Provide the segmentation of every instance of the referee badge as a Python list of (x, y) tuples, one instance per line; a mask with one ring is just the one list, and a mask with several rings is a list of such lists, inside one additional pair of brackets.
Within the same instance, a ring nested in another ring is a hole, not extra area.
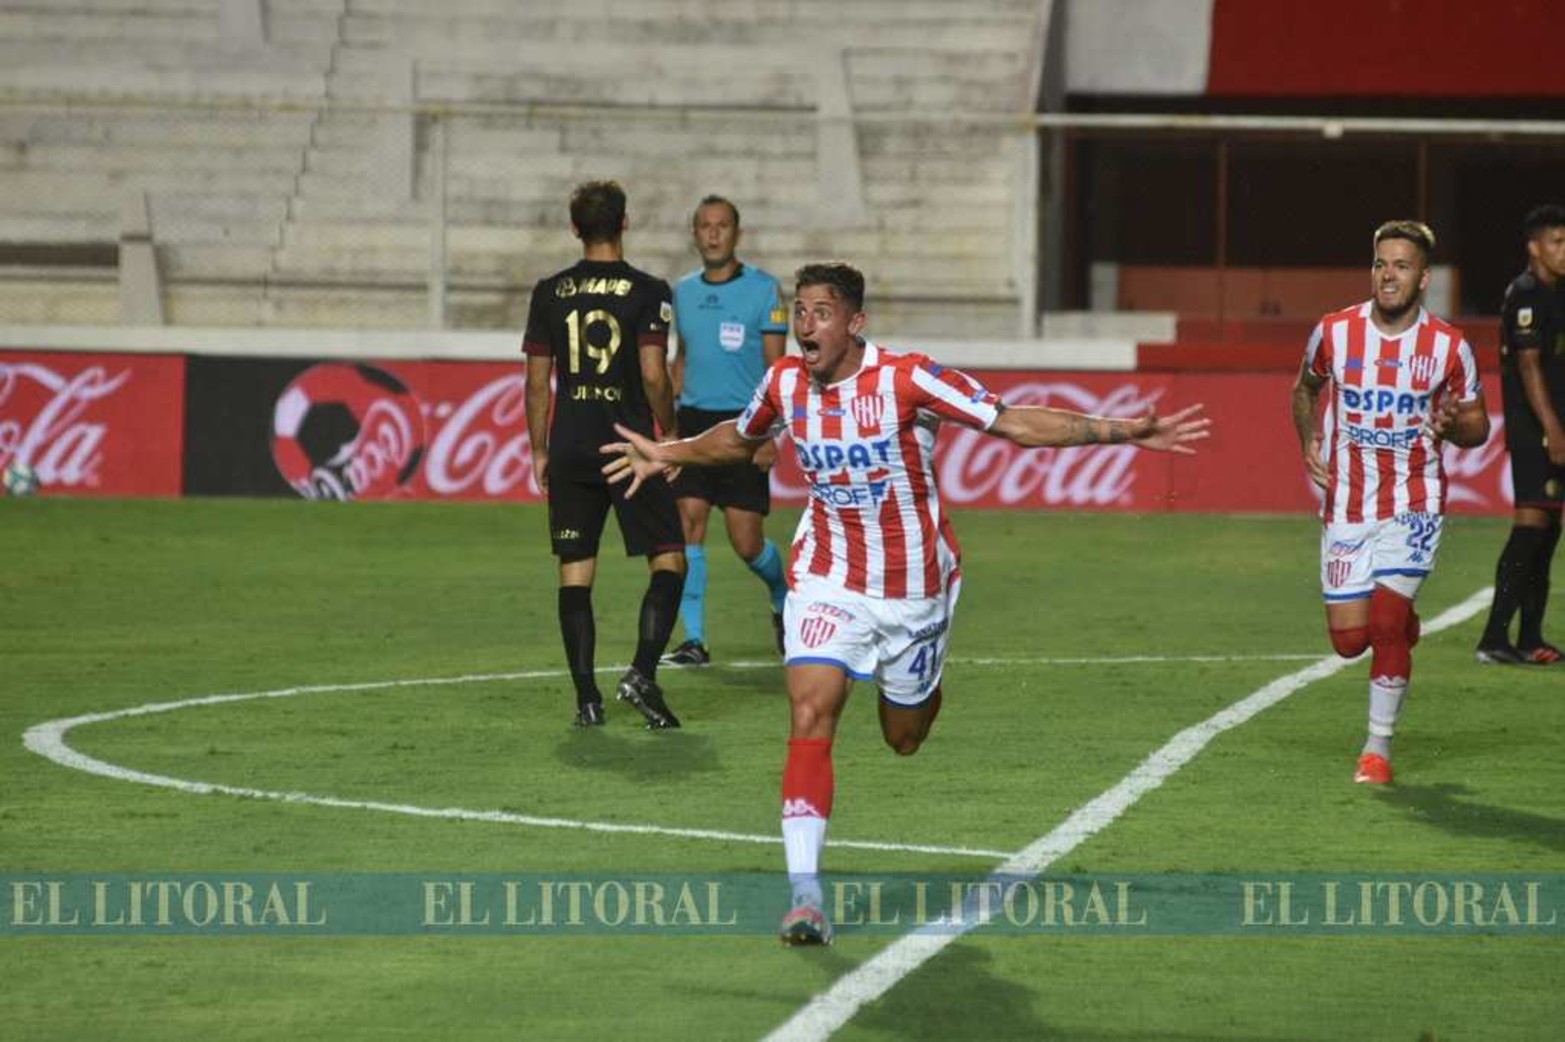
[(1533, 310), (1530, 306), (1518, 309), (1516, 320), (1519, 329), (1527, 329), (1531, 327), (1533, 322)]

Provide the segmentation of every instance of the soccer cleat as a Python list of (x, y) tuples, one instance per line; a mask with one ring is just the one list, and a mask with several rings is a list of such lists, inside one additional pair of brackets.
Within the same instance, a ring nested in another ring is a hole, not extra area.
[(1524, 663), (1541, 666), (1552, 666), (1565, 664), (1565, 655), (1559, 648), (1544, 642), (1536, 647), (1524, 649), (1520, 648), (1516, 649), (1516, 653)]
[(1357, 769), (1354, 778), (1354, 783), (1388, 784), (1392, 783), (1392, 772), (1391, 765), (1388, 759), (1375, 753), (1364, 753), (1359, 759)]
[(605, 722), (604, 710), (601, 701), (590, 701), (580, 705), (572, 725), (579, 728), (603, 726)]
[(711, 660), (710, 651), (697, 640), (687, 640), (661, 659), (664, 664), (679, 666), (701, 666), (708, 665)]
[(630, 667), (620, 681), (617, 690), (618, 699), (629, 703), (640, 712), (647, 722), (648, 729), (680, 728), (680, 722), (666, 704), (660, 687), (652, 680), (641, 674), (635, 667)]
[(783, 944), (791, 946), (826, 946), (832, 942), (832, 928), (824, 913), (816, 905), (804, 904), (793, 908), (784, 916), (779, 931), (779, 937)]
[(1475, 660), (1481, 664), (1494, 665), (1528, 665), (1528, 660), (1511, 645), (1503, 643), (1490, 645), (1480, 645), (1475, 651)]
[(780, 655), (785, 655), (785, 626), (782, 612), (773, 611), (772, 616), (772, 621), (777, 650)]

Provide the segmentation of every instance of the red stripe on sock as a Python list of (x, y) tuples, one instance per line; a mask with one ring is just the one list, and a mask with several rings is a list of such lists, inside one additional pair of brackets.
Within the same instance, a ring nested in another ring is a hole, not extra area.
[(831, 755), (832, 739), (793, 738), (788, 741), (788, 753), (782, 779), (783, 817), (814, 816), (830, 818), (834, 793), (834, 776)]

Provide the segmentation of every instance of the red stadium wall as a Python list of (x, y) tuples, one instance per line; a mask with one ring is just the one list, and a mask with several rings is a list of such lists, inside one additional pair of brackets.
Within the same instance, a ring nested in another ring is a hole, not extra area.
[(1549, 55), (1565, 33), (1565, 19), (1558, 0), (1505, 0), (1501, 4), (1464, 0), (1318, 0), (1308, 3), (1274, 3), (1257, 0), (1217, 0), (1213, 8), (1207, 92), (1212, 95), (1247, 97), (1395, 96), (1400, 97), (1537, 97), (1565, 95), (1565, 63)]
[[(350, 363), (309, 360), (0, 352), (0, 466), (16, 458), (34, 466), (48, 495), (300, 495), (321, 498), (388, 498), (534, 501), (540, 498), (531, 470), (519, 364), (441, 361)], [(1260, 372), (1216, 369), (1125, 373), (974, 371), (1006, 400), (1123, 416), (1202, 402), (1217, 425), (1195, 458), (1144, 453), (1121, 446), (1029, 450), (948, 425), (939, 441), (938, 478), (950, 504), (961, 507), (1131, 511), (1310, 512), (1317, 503), (1300, 466), (1288, 413), (1291, 368)], [(1454, 511), (1497, 514), (1510, 510), (1509, 480), (1496, 416), (1496, 435), (1483, 450), (1447, 452)], [(801, 504), (806, 495), (798, 464), (786, 448), (773, 479), (779, 504)], [(315, 411), (322, 415), (354, 415), (352, 441), (333, 440), (307, 447)], [(1497, 406), (1498, 389), (1490, 378), (1485, 389)]]

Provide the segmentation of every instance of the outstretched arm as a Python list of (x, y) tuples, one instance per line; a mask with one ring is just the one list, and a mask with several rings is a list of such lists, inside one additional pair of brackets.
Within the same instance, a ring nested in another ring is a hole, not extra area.
[(1193, 455), (1195, 449), (1188, 443), (1209, 437), (1211, 420), (1200, 415), (1204, 407), (1198, 403), (1161, 418), (1151, 409), (1138, 418), (1109, 418), (1038, 406), (1009, 406), (1004, 408), (988, 432), (1026, 447), (1039, 447), (1102, 444), (1130, 444), (1139, 448)]
[(672, 468), (690, 465), (722, 465), (749, 461), (767, 441), (747, 439), (738, 433), (736, 421), (730, 420), (713, 426), (694, 438), (658, 443), (618, 423), (614, 428), (626, 441), (600, 445), (600, 453), (614, 457), (601, 470), (612, 483), (631, 479), (626, 496), (633, 495), (645, 480)]
[(1313, 483), (1324, 490), (1328, 483), (1328, 475), (1322, 452), (1322, 439), (1317, 429), (1316, 418), (1317, 400), (1327, 380), (1314, 374), (1306, 361), (1301, 367), (1292, 390), (1292, 416), (1307, 471)]

